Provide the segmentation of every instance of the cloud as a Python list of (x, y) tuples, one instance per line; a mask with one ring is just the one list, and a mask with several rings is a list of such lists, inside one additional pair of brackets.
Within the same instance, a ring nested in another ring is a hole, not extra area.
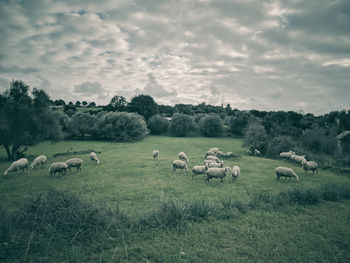
[(154, 76), (150, 73), (146, 76), (148, 77), (148, 82), (146, 86), (145, 86), (143, 90), (139, 90), (136, 92), (141, 93), (147, 94), (149, 95), (156, 98), (160, 98), (176, 96), (177, 94), (177, 92), (175, 90), (167, 91), (163, 86), (158, 83)]

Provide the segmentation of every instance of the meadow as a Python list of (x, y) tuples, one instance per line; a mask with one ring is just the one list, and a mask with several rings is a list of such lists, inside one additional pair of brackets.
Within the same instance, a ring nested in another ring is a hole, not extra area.
[[(319, 174), (304, 173), (301, 168), (285, 161), (247, 155), (240, 139), (192, 137), (180, 138), (160, 136), (151, 136), (137, 143), (115, 143), (99, 141), (64, 141), (53, 143), (47, 141), (31, 147), (27, 153), (30, 159), (42, 154), (48, 155), (48, 164), (43, 168), (31, 170), (23, 175), (0, 176), (1, 218), (7, 222), (1, 229), (8, 234), (1, 234), (1, 248), (6, 250), (0, 259), (10, 262), (34, 261), (39, 262), (236, 262), (291, 262), (349, 262), (350, 258), (350, 174), (337, 174), (331, 171), (320, 169)], [(205, 151), (212, 147), (218, 147), (225, 152), (230, 151), (241, 157), (225, 159), (225, 166), (241, 166), (241, 176), (236, 182), (227, 176), (222, 184), (218, 178), (205, 183), (203, 174), (191, 179), (191, 167), (202, 164)], [(84, 160), (82, 170), (63, 177), (59, 176), (49, 177), (48, 168), (53, 161), (63, 161), (76, 156)], [(52, 215), (47, 212), (48, 203), (62, 210), (62, 200), (66, 200), (65, 213), (70, 216), (75, 213), (71, 223), (62, 219), (64, 228), (57, 228), (58, 219), (46, 221)], [(180, 151), (184, 151), (190, 159), (188, 174), (178, 171), (172, 175), (172, 162)], [(292, 168), (299, 175), (299, 182), (282, 179), (276, 180), (275, 169), (278, 165)], [(88, 161), (88, 150), (96, 151), (101, 162), (98, 166)], [(39, 194), (43, 200), (33, 218), (26, 215), (32, 213), (29, 208), (38, 200)], [(5, 151), (0, 151), (0, 172), (5, 171), (10, 163), (5, 160)], [(160, 150), (159, 160), (152, 160), (152, 152), (155, 148)], [(93, 228), (100, 221), (100, 228), (91, 234), (86, 228)], [(18, 217), (29, 221), (28, 225), (22, 225)], [(37, 218), (42, 218), (40, 227)]]

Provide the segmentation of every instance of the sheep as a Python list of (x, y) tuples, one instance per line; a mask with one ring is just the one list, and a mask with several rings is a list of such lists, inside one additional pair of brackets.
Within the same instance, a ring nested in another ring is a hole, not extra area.
[(181, 160), (174, 160), (173, 163), (173, 168), (172, 173), (176, 172), (177, 169), (183, 169), (185, 173), (187, 173), (188, 167), (186, 163), (187, 162), (185, 162)]
[(219, 148), (218, 147), (214, 147), (208, 150), (211, 151), (215, 153), (216, 155), (217, 153), (219, 150)]
[(193, 178), (193, 177), (199, 174), (205, 174), (209, 167), (208, 168), (208, 164), (201, 166), (194, 166), (192, 169), (192, 180)]
[(89, 155), (89, 158), (91, 161), (96, 163), (99, 164), (100, 162), (95, 152), (91, 152)]
[(248, 155), (252, 155), (253, 154), (251, 150), (248, 149), (247, 152)]
[(67, 164), (68, 168), (69, 171), (71, 168), (72, 167), (76, 167), (76, 173), (79, 170), (81, 170), (81, 166), (83, 162), (83, 160), (79, 158), (74, 158), (70, 159), (64, 162)]
[(316, 162), (312, 161), (304, 161), (302, 164), (303, 169), (306, 173), (308, 170), (312, 170), (312, 171), (314, 175), (315, 170), (316, 171), (318, 175), (318, 166)]
[(157, 149), (152, 152), (152, 156), (154, 160), (158, 159), (159, 154), (159, 150)]
[(215, 156), (216, 154), (216, 153), (212, 151), (208, 151), (205, 153), (205, 157), (206, 157), (210, 155)]
[(292, 169), (285, 167), (277, 167), (275, 171), (276, 171), (276, 175), (278, 180), (281, 178), (279, 177), (287, 177), (285, 178), (289, 177), (291, 180), (291, 178), (295, 178), (296, 182), (297, 181), (299, 180), (297, 175), (296, 174)]
[(223, 181), (223, 179), (224, 177), (229, 175), (232, 171), (230, 167), (225, 167), (223, 168), (209, 168), (206, 172), (206, 177), (205, 182), (208, 182), (209, 184), (209, 180), (212, 178), (220, 178), (221, 184)]
[(239, 178), (240, 174), (240, 167), (238, 166), (233, 166), (232, 171), (232, 178), (233, 180), (237, 180)]
[(66, 175), (68, 169), (68, 165), (64, 162), (56, 162), (52, 163), (49, 169), (50, 176), (57, 174), (55, 173), (60, 173), (62, 175)]
[(235, 156), (234, 155), (233, 152), (226, 152), (228, 153), (224, 153), (220, 154), (220, 157), (226, 158), (230, 158)]
[(206, 160), (202, 163), (205, 165), (205, 164), (209, 164), (208, 165), (212, 163), (216, 163), (216, 161), (212, 160)]
[(32, 163), (31, 166), (32, 170), (33, 169), (40, 166), (41, 164), (42, 168), (46, 163), (47, 161), (47, 157), (45, 155), (41, 155), (37, 157), (36, 157)]
[(179, 159), (185, 161), (187, 165), (189, 162), (189, 160), (187, 156), (184, 152), (179, 152), (178, 157)]
[(224, 161), (222, 161), (218, 163), (214, 162), (216, 163), (211, 163), (209, 164), (209, 168), (215, 168), (213, 167), (222, 168), (224, 165)]
[(302, 167), (303, 162), (307, 162), (306, 158), (305, 160), (305, 155), (301, 156), (298, 156), (294, 157), (294, 161), (298, 164), (300, 164)]
[(254, 149), (254, 155), (260, 155), (260, 151), (256, 149)]
[(15, 172), (17, 176), (17, 171), (20, 170), (22, 170), (22, 175), (23, 173), (25, 168), (29, 169), (28, 168), (28, 159), (24, 158), (22, 158), (18, 160), (13, 162), (10, 166), (4, 173), (5, 177), (9, 172)]
[(205, 158), (208, 160), (212, 160), (216, 162), (220, 162), (219, 158), (215, 156), (210, 155)]

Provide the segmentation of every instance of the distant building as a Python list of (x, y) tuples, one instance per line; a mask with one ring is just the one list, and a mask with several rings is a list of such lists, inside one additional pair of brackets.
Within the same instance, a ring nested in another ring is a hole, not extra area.
[(339, 154), (342, 155), (344, 153), (350, 153), (350, 131), (345, 131), (336, 136), (338, 147)]

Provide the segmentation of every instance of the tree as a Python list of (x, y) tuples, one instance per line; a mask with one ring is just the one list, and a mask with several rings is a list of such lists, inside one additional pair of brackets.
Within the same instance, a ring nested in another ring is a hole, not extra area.
[(76, 111), (77, 113), (77, 109), (76, 106), (68, 104), (68, 105), (65, 106), (63, 112), (64, 110), (65, 115), (66, 114), (70, 117), (72, 117), (75, 113)]
[(129, 108), (131, 112), (135, 112), (141, 115), (147, 120), (152, 116), (156, 114), (157, 112), (157, 104), (151, 96), (147, 95), (137, 95), (139, 96), (134, 96), (129, 104)]
[(76, 101), (75, 106), (79, 107), (80, 105), (81, 107), (81, 102), (80, 101)]
[(54, 106), (65, 106), (66, 104), (64, 100), (60, 99), (59, 100), (55, 100), (53, 103)]
[(82, 104), (83, 106), (87, 106), (88, 103), (85, 101), (83, 101)]
[(200, 130), (204, 136), (212, 137), (216, 137), (221, 135), (222, 134), (224, 129), (224, 125), (223, 121), (218, 114), (212, 114), (201, 118), (199, 122), (199, 126)]
[(85, 135), (92, 135), (96, 132), (97, 128), (97, 117), (92, 115), (88, 113), (79, 112), (75, 114), (74, 114), (68, 123), (67, 128), (68, 133), (69, 133), (74, 136), (83, 139)]
[(45, 139), (58, 139), (62, 138), (62, 133), (60, 127), (48, 105), (50, 100), (48, 95), (42, 90), (34, 89), (33, 94), (33, 99), (28, 95), (29, 87), (21, 81), (12, 81), (10, 84), (10, 88), (1, 95), (0, 106), (0, 143), (5, 149), (9, 160), (14, 160), (18, 158), (21, 153), (23, 154), (24, 149), (21, 150), (22, 147), (33, 145)]
[(127, 102), (125, 98), (126, 97), (115, 95), (110, 101), (110, 105), (115, 109), (113, 110), (120, 111), (126, 111), (127, 109)]
[(167, 130), (169, 125), (169, 121), (166, 118), (159, 115), (154, 115), (148, 120), (147, 124), (151, 134), (158, 135), (166, 133)]
[(88, 106), (89, 107), (96, 107), (96, 103), (94, 102), (90, 102)]
[(170, 133), (175, 136), (179, 137), (183, 137), (188, 135), (190, 131), (194, 129), (194, 124), (193, 119), (191, 116), (179, 113), (175, 113), (172, 117), (169, 128)]
[(249, 123), (247, 127), (244, 131), (244, 146), (249, 146), (251, 150), (252, 149), (258, 149), (261, 153), (265, 153), (266, 151), (269, 139), (264, 128), (264, 126), (262, 126), (260, 122), (256, 121), (253, 121)]

